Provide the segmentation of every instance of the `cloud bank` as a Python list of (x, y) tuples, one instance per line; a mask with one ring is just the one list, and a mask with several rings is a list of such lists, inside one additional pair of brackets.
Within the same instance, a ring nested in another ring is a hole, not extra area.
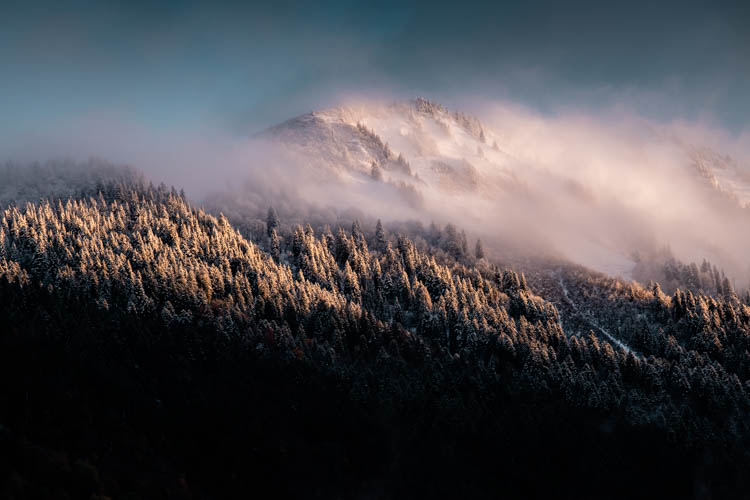
[[(742, 206), (750, 201), (750, 134), (730, 131), (716, 125), (692, 121), (657, 121), (620, 106), (599, 113), (564, 110), (546, 114), (505, 101), (474, 101), (466, 105), (479, 116), (490, 138), (498, 143), (499, 153), (485, 147), (484, 156), (495, 162), (480, 172), (477, 191), (446, 191), (428, 182), (414, 184), (420, 196), (417, 204), (392, 184), (373, 181), (368, 175), (340, 175), (348, 166), (325, 169), (325, 159), (297, 154), (292, 149), (250, 136), (238, 137), (210, 124), (192, 133), (155, 129), (146, 124), (99, 115), (71, 121), (67, 127), (28, 137), (9, 151), (7, 158), (28, 161), (62, 156), (83, 159), (93, 156), (138, 167), (154, 180), (182, 187), (197, 204), (225, 196), (259, 210), (280, 202), (340, 210), (352, 209), (389, 220), (411, 219), (455, 223), (484, 240), (490, 251), (557, 255), (612, 274), (630, 275), (633, 251), (652, 256), (668, 245), (679, 259), (699, 262), (705, 258), (724, 268), (740, 287), (746, 286), (750, 270), (746, 251), (750, 246), (750, 216)], [(408, 131), (408, 140), (421, 140), (420, 147), (451, 161), (482, 162), (475, 158), (462, 158), (456, 147), (470, 148), (460, 136), (438, 134), (430, 129)], [(348, 96), (346, 105), (370, 109), (374, 101)], [(413, 167), (420, 163), (406, 154)]]

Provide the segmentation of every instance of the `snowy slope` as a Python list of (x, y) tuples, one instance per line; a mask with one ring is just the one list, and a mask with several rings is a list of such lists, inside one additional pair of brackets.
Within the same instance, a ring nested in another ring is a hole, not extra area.
[[(518, 144), (467, 114), (449, 111), (441, 105), (421, 98), (388, 104), (358, 104), (321, 110), (297, 117), (269, 129), (263, 134), (303, 154), (310, 164), (337, 172), (340, 176), (354, 178), (359, 174), (370, 176), (373, 163), (381, 169), (384, 179), (410, 183), (428, 196), (432, 190), (440, 195), (494, 197), (499, 189), (524, 189), (531, 172), (562, 182), (574, 190), (578, 190), (587, 177), (576, 177), (576, 172), (566, 171), (549, 160), (541, 160), (529, 144)], [(698, 173), (705, 183), (743, 205), (750, 204), (750, 168), (710, 149), (676, 141), (672, 144), (664, 137), (664, 148), (673, 147), (683, 158), (685, 172)]]
[[(436, 103), (419, 98), (410, 101), (387, 104), (360, 104), (317, 111), (295, 118), (267, 130), (263, 135), (283, 145), (284, 149), (297, 152), (307, 166), (335, 173), (340, 180), (356, 185), (374, 181), (408, 187), (418, 194), (429, 217), (437, 220), (459, 222), (464, 228), (496, 234), (513, 234), (515, 239), (527, 233), (529, 240), (540, 238), (538, 233), (549, 233), (548, 222), (563, 212), (548, 204), (552, 192), (580, 202), (591, 202), (591, 194), (565, 171), (552, 171), (545, 163), (532, 161), (534, 154), (520, 149), (514, 144), (470, 115), (451, 111)], [(605, 243), (598, 233), (579, 237), (587, 255), (596, 252), (602, 264), (597, 267), (605, 272), (617, 268), (616, 274), (627, 276), (632, 263), (616, 244)], [(527, 221), (540, 206), (558, 213), (550, 215), (540, 213), (537, 227), (527, 225)], [(576, 255), (565, 252), (572, 259)]]
[[(406, 201), (410, 209), (419, 210), (426, 221), (454, 222), (480, 236), (517, 241), (519, 246), (544, 248), (611, 275), (630, 277), (633, 251), (653, 251), (667, 244), (683, 252), (688, 261), (705, 257), (717, 261), (726, 257), (727, 266), (740, 262), (737, 252), (726, 256), (727, 250), (746, 244), (735, 236), (747, 232), (730, 226), (747, 218), (742, 214), (728, 213), (728, 204), (738, 208), (750, 204), (750, 171), (731, 158), (705, 148), (693, 147), (665, 134), (654, 134), (637, 122), (621, 127), (614, 121), (603, 126), (582, 120), (565, 121), (511, 118), (500, 123), (501, 132), (470, 116), (421, 98), (388, 104), (366, 102), (316, 111), (287, 121), (265, 131), (262, 136), (281, 146), (284, 152), (294, 152), (305, 166), (328, 182), (333, 175), (359, 199), (367, 192), (388, 204), (392, 214), (399, 211), (390, 200)], [(381, 197), (386, 192), (396, 193), (396, 197)], [(723, 201), (716, 205), (716, 192)], [(384, 214), (381, 205), (374, 210)]]
[(448, 193), (458, 196), (465, 193), (489, 195), (493, 189), (513, 179), (513, 173), (508, 164), (509, 157), (496, 146), (492, 147), (496, 137), (477, 120), (467, 115), (453, 113), (422, 98), (407, 102), (388, 105), (366, 105), (334, 108), (310, 113), (290, 120), (268, 130), (265, 134), (304, 154), (319, 166), (324, 165), (344, 176), (371, 175), (373, 164), (379, 168), (385, 181), (406, 182), (428, 195), (438, 191), (442, 197)]
[(734, 200), (742, 206), (750, 206), (750, 169), (737, 163), (732, 157), (720, 154), (707, 147), (689, 147), (687, 151), (693, 165), (697, 171), (713, 188)]

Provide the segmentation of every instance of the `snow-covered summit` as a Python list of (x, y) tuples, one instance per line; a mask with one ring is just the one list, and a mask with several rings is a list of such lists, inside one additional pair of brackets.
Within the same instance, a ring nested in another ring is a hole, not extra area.
[[(404, 214), (400, 200), (416, 211), (409, 214), (427, 220), (454, 222), (487, 238), (511, 239), (529, 247), (554, 248), (569, 258), (606, 272), (627, 275), (633, 250), (654, 252), (666, 243), (680, 250), (685, 260), (707, 258), (728, 268), (740, 268), (739, 252), (730, 253), (726, 249), (745, 248), (744, 228), (750, 224), (742, 207), (750, 205), (750, 172), (740, 161), (679, 139), (679, 135), (638, 120), (597, 119), (575, 116), (542, 116), (505, 107), (487, 111), (486, 122), (423, 98), (392, 103), (362, 102), (307, 113), (268, 129), (262, 134), (287, 153), (294, 154), (316, 183), (319, 178), (331, 197), (346, 191), (359, 206), (371, 206), (378, 213)], [(343, 183), (332, 189), (332, 176)]]
[(342, 176), (367, 176), (387, 182), (405, 183), (428, 195), (432, 191), (455, 195), (488, 193), (487, 189), (512, 179), (512, 172), (508, 164), (508, 155), (499, 149), (497, 135), (485, 127), (476, 117), (460, 112), (452, 112), (441, 105), (421, 98), (390, 104), (366, 104), (337, 107), (313, 112), (294, 118), (267, 130), (265, 135), (304, 155), (312, 164), (330, 169)]

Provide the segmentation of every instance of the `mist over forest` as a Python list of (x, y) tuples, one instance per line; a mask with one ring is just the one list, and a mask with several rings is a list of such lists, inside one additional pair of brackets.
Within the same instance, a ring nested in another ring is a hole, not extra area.
[(637, 2), (613, 6), (594, 2), (382, 2), (374, 7), (356, 3), (118, 2), (77, 0), (69, 5), (11, 2), (0, 10), (0, 498), (178, 499), (215, 498), (750, 498), (750, 127), (749, 10), (738, 2)]
[[(97, 137), (95, 130), (84, 134), (96, 147), (63, 138), (55, 142), (85, 151), (77, 156), (64, 148), (44, 152), (51, 155), (65, 150), (67, 158), (87, 161), (89, 153), (108, 159), (107, 150), (119, 151), (114, 156), (142, 171), (149, 180), (183, 188), (194, 203), (212, 205), (218, 211), (244, 210), (244, 215), (260, 219), (269, 205), (280, 205), (303, 221), (302, 212), (312, 210), (357, 211), (393, 222), (415, 220), (425, 225), (453, 223), (482, 239), (489, 252), (497, 256), (520, 253), (560, 257), (624, 279), (663, 280), (651, 264), (673, 257), (687, 264), (707, 260), (727, 272), (736, 288), (747, 289), (750, 272), (744, 250), (747, 246), (747, 204), (750, 199), (749, 138), (715, 126), (681, 121), (657, 122), (622, 109), (590, 114), (572, 111), (545, 116), (509, 102), (491, 101), (466, 105), (481, 112), (480, 119), (465, 113), (487, 134), (484, 142), (460, 136), (446, 127), (431, 131), (421, 123), (402, 123), (404, 108), (417, 101), (373, 100), (358, 96), (330, 109), (343, 126), (372, 121), (374, 137), (389, 148), (388, 154), (423, 163), (414, 171), (425, 176), (440, 168), (448, 170), (432, 184), (409, 176), (397, 178), (394, 167), (387, 171), (387, 182), (377, 182), (370, 173), (372, 161), (389, 162), (371, 151), (355, 156), (372, 145), (356, 144), (350, 151), (345, 141), (361, 141), (361, 135), (307, 137), (301, 149), (293, 120), (237, 137), (212, 133), (142, 150), (116, 137)], [(287, 127), (287, 136), (280, 138), (269, 132)], [(29, 159), (19, 158), (16, 164), (30, 163)]]

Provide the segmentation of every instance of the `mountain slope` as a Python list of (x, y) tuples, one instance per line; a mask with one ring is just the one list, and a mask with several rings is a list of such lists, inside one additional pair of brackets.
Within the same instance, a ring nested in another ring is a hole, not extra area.
[[(677, 139), (670, 131), (639, 120), (602, 123), (581, 118), (543, 118), (505, 112), (492, 128), (468, 115), (452, 111), (422, 98), (392, 104), (364, 103), (322, 110), (287, 121), (262, 133), (283, 151), (293, 153), (304, 170), (309, 168), (321, 173), (321, 184), (338, 186), (325, 194), (326, 200), (346, 199), (342, 204), (374, 205), (380, 215), (406, 205), (412, 218), (458, 224), (504, 251), (559, 256), (606, 273), (630, 278), (637, 263), (633, 255), (656, 260), (664, 247), (670, 246), (682, 261), (715, 261), (744, 288), (750, 282), (743, 250), (749, 243), (750, 225), (744, 205), (750, 188), (750, 174), (741, 162)], [(380, 186), (408, 188), (407, 197), (393, 196)], [(316, 185), (315, 178), (305, 178), (306, 185)], [(337, 193), (352, 192), (351, 199)]]
[[(638, 358), (593, 336), (566, 336), (554, 306), (534, 293), (518, 273), (438, 261), (407, 239), (379, 231), (366, 235), (359, 226), (318, 236), (309, 228), (283, 232), (274, 216), (269, 216), (266, 237), (256, 243), (244, 239), (227, 221), (194, 209), (169, 189), (106, 189), (98, 197), (6, 208), (0, 216), (0, 431), (3, 497), (57, 496), (232, 497), (273, 488), (276, 496), (309, 497), (438, 497), (460, 494), (488, 498), (503, 494), (630, 497), (649, 483), (652, 493), (689, 496), (699, 489), (715, 496), (742, 496), (748, 459), (747, 333), (750, 329), (750, 309), (729, 295), (726, 299), (662, 294), (611, 282), (596, 313), (604, 328), (608, 310), (624, 316), (618, 323), (645, 315), (655, 322), (647, 343), (637, 339)], [(564, 281), (575, 304), (591, 303), (604, 284), (567, 274)], [(634, 469), (641, 481), (623, 484), (617, 479), (624, 468)], [(682, 333), (676, 342), (656, 328), (671, 324)]]
[(285, 122), (266, 131), (264, 135), (292, 147), (298, 148), (311, 163), (326, 165), (344, 175), (370, 175), (374, 164), (381, 169), (385, 179), (409, 182), (425, 193), (433, 189), (458, 193), (465, 191), (476, 192), (480, 186), (487, 187), (485, 181), (496, 182), (496, 176), (509, 177), (511, 173), (503, 166), (506, 155), (499, 151), (492, 135), (487, 134), (479, 121), (471, 116), (448, 111), (440, 105), (419, 98), (413, 101), (386, 106), (376, 105), (343, 107), (314, 112)]
[(688, 147), (687, 151), (692, 163), (699, 175), (707, 181), (711, 187), (742, 207), (747, 207), (750, 202), (750, 172), (739, 164), (730, 155), (723, 155), (705, 147)]

